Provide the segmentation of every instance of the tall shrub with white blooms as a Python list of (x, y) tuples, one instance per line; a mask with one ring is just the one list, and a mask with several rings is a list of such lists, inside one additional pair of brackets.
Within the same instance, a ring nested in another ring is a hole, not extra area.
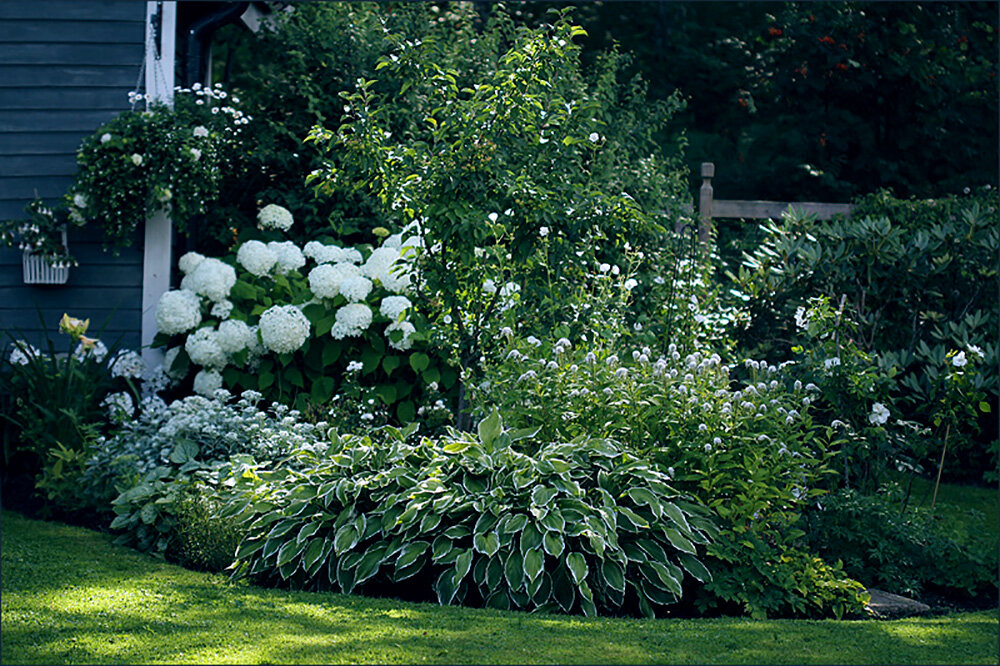
[(156, 343), (168, 349), (166, 369), (173, 377), (193, 375), (193, 391), (209, 396), (218, 388), (259, 391), (269, 400), (304, 406), (324, 407), (340, 392), (349, 365), (361, 363), (360, 381), (370, 386), (400, 422), (415, 418), (422, 384), (441, 383), (446, 389), (455, 383), (458, 374), (433, 362), (424, 347), (426, 326), (414, 307), (413, 264), (419, 242), (412, 238), (404, 242), (401, 235), (389, 236), (380, 247), (341, 247), (326, 241), (311, 241), (301, 248), (291, 241), (275, 239), (295, 221), (289, 210), (271, 203), (260, 212), (257, 237), (241, 242), (231, 257), (217, 258), (187, 252), (178, 264), (184, 275), (179, 288), (162, 295), (155, 315), (159, 332)]

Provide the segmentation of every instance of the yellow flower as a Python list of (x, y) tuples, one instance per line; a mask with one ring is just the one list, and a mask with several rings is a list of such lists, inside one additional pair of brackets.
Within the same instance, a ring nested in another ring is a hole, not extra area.
[(82, 338), (83, 334), (87, 331), (89, 324), (89, 319), (83, 320), (71, 317), (65, 312), (60, 321), (59, 326), (61, 332), (69, 335), (75, 339)]

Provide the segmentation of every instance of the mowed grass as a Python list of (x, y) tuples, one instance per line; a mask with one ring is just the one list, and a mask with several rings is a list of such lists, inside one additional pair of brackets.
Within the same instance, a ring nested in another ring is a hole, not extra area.
[[(936, 503), (932, 513), (931, 508), (934, 490), (934, 480), (914, 477), (907, 511), (917, 510), (934, 516), (934, 520), (948, 533), (959, 542), (972, 547), (985, 548), (996, 553), (998, 546), (998, 530), (1000, 526), (1000, 493), (997, 488), (942, 483), (938, 490)], [(899, 474), (894, 479), (905, 489), (910, 481), (910, 476)]]
[(999, 623), (994, 611), (895, 621), (753, 621), (739, 618), (639, 620), (550, 616), (439, 606), (343, 595), (283, 591), (230, 583), (224, 576), (195, 573), (112, 544), (108, 535), (66, 525), (29, 520), (16, 513), (2, 513), (2, 659), (3, 664), (172, 663), (326, 663), (501, 663), (932, 664), (997, 664)]

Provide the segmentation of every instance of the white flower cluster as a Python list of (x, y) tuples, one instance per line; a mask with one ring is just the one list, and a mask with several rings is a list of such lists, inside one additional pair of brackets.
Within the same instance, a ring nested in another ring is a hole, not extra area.
[(237, 263), (254, 276), (261, 277), (268, 274), (278, 261), (278, 255), (263, 242), (256, 240), (248, 240), (241, 245), (237, 253)]
[[(299, 413), (275, 404), (272, 415), (256, 406), (262, 396), (254, 391), (244, 392), (239, 401), (232, 403), (227, 391), (211, 391), (204, 395), (190, 396), (166, 406), (160, 398), (147, 398), (142, 401), (138, 418), (126, 421), (114, 437), (99, 439), (95, 454), (87, 463), (82, 482), (89, 488), (113, 487), (115, 481), (123, 481), (136, 475), (140, 478), (158, 465), (170, 465), (169, 457), (178, 441), (186, 440), (198, 446), (197, 458), (204, 461), (225, 460), (236, 453), (248, 453), (260, 459), (274, 459), (300, 449), (325, 450), (326, 423), (311, 424), (299, 422)], [(201, 380), (202, 388), (207, 390), (214, 380), (210, 377)]]
[(41, 355), (41, 351), (26, 341), (24, 340), (17, 340), (13, 345), (9, 357), (9, 362), (14, 365), (25, 365), (29, 364), (32, 358), (37, 358)]
[(331, 329), (331, 336), (335, 339), (342, 339), (346, 337), (358, 337), (370, 326), (373, 316), (372, 310), (365, 303), (351, 303), (337, 310), (335, 317), (335, 322)]
[(112, 422), (118, 423), (123, 422), (131, 418), (134, 411), (134, 402), (131, 395), (126, 392), (119, 392), (107, 395), (101, 404), (107, 407), (109, 418)]
[(111, 377), (142, 378), (146, 370), (146, 365), (141, 356), (137, 352), (129, 350), (120, 350), (109, 363)]
[(87, 341), (81, 340), (73, 353), (74, 358), (81, 361), (89, 357), (99, 363), (107, 356), (108, 350), (104, 343), (99, 340), (88, 340)]
[(263, 344), (266, 348), (277, 353), (291, 353), (297, 350), (305, 343), (310, 331), (310, 323), (303, 313), (296, 307), (292, 305), (275, 305), (266, 310), (260, 317), (260, 333)]
[(195, 265), (191, 272), (187, 273), (181, 282), (181, 289), (189, 290), (214, 302), (218, 302), (228, 298), (231, 289), (236, 283), (236, 274), (234, 268), (218, 259), (212, 258), (204, 258)]
[(380, 305), (380, 311), (381, 315), (394, 322), (398, 320), (401, 315), (407, 310), (412, 307), (412, 303), (407, 297), (395, 295), (384, 297)]
[(262, 209), (258, 215), (258, 227), (263, 230), (270, 229), (277, 229), (281, 231), (288, 231), (294, 222), (292, 213), (282, 206), (275, 204), (269, 204)]
[(326, 264), (349, 263), (360, 264), (363, 259), (361, 252), (354, 248), (342, 248), (335, 245), (328, 245), (315, 241), (310, 241), (303, 247), (303, 254), (308, 258), (312, 259), (318, 264)]
[(297, 270), (305, 265), (306, 260), (301, 250), (292, 241), (281, 241), (283, 242), (272, 241), (267, 244), (267, 248), (275, 254), (276, 258), (275, 271), (279, 274), (283, 275)]
[(198, 296), (195, 292), (184, 289), (165, 292), (161, 297), (156, 308), (155, 318), (158, 331), (167, 335), (174, 335), (186, 332), (198, 326), (201, 322), (202, 318)]

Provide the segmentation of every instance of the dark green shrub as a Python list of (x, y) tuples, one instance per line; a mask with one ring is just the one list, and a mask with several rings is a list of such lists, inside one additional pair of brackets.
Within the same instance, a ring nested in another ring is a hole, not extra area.
[(535, 433), (505, 431), (496, 412), (479, 424), (479, 437), (453, 432), (450, 437), (407, 444), (401, 432), (384, 429), (384, 443), (354, 436), (336, 437), (327, 453), (302, 453), (300, 471), (281, 469), (242, 474), (243, 495), (232, 507), (249, 533), (237, 552), (237, 573), (293, 585), (369, 593), (380, 591), (413, 598), (436, 598), (439, 603), (586, 613), (641, 612), (648, 615), (681, 599), (685, 578), (707, 581), (711, 575), (697, 558), (697, 544), (706, 544), (714, 528), (703, 512), (668, 484), (668, 477), (606, 440), (583, 437), (568, 443), (542, 444), (532, 456), (516, 451), (518, 441)]
[[(793, 215), (763, 226), (768, 240), (746, 256), (738, 275), (732, 276), (746, 300), (751, 323), (738, 334), (742, 346), (780, 360), (797, 341), (809, 346), (797, 325), (796, 310), (805, 306), (808, 298), (827, 295), (832, 303), (842, 303), (843, 322), (854, 322), (855, 327), (845, 339), (879, 365), (879, 371), (897, 382), (891, 393), (895, 413), (930, 426), (936, 419), (937, 384), (947, 369), (948, 350), (982, 351), (981, 371), (973, 379), (973, 391), (984, 391), (995, 413), (998, 393), (996, 329), (1000, 323), (996, 258), (1000, 236), (997, 223), (997, 191), (983, 190), (970, 197), (935, 203), (891, 200), (882, 193), (871, 197), (860, 209), (866, 217), (823, 223)], [(987, 459), (988, 443), (996, 439), (996, 421), (980, 415), (981, 434), (973, 420), (958, 432), (951, 432), (964, 456), (964, 465), (951, 467), (952, 477), (980, 479), (984, 469), (996, 469), (996, 461)], [(900, 215), (904, 222), (869, 215), (884, 210)], [(932, 460), (924, 459), (925, 468), (934, 464)]]
[(235, 552), (243, 535), (234, 522), (221, 517), (220, 512), (224, 504), (213, 485), (195, 482), (180, 496), (174, 508), (176, 519), (176, 546), (173, 555), (181, 565), (198, 570), (221, 572), (233, 562)]
[(818, 557), (800, 548), (780, 544), (753, 530), (739, 533), (729, 530), (722, 532), (708, 548), (709, 557), (706, 561), (713, 572), (713, 579), (700, 591), (695, 603), (701, 611), (717, 608), (723, 611), (742, 612), (758, 619), (771, 616), (816, 617), (841, 617), (861, 615), (870, 598), (863, 585), (843, 570), (840, 561), (831, 566)]
[(821, 499), (819, 508), (812, 508), (803, 515), (810, 549), (825, 558), (842, 560), (845, 573), (867, 585), (898, 594), (920, 597), (922, 593), (932, 591), (960, 598), (968, 598), (983, 594), (995, 596), (997, 588), (996, 543), (964, 546), (945, 533), (932, 517), (912, 512), (901, 514), (899, 507), (884, 494), (866, 495), (845, 488)]

